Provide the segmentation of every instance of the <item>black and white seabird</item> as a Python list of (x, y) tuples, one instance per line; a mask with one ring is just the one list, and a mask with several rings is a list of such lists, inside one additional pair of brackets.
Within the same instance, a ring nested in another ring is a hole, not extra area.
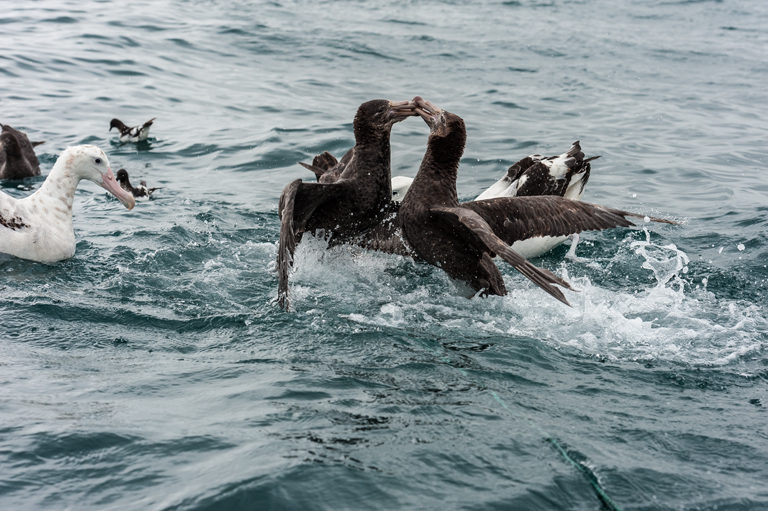
[(45, 142), (30, 142), (26, 134), (17, 130), (10, 126), (0, 124), (2, 131), (0, 134), (0, 179), (4, 179), (17, 180), (40, 175), (39, 161), (33, 149), (33, 148)]
[[(475, 200), (481, 200), (500, 197), (512, 197), (552, 195), (580, 201), (590, 175), (591, 167), (590, 162), (601, 156), (596, 156), (585, 159), (579, 141), (575, 141), (567, 152), (560, 155), (547, 157), (537, 154), (527, 156), (510, 167), (502, 178), (479, 195)], [(579, 234), (575, 233), (570, 236), (547, 236), (530, 238), (516, 242), (512, 248), (526, 259), (537, 257), (556, 247), (570, 237), (573, 241), (566, 257), (577, 259), (575, 253), (579, 238)], [(394, 176), (392, 180), (393, 200), (401, 202), (414, 179), (403, 176)]]
[(117, 118), (111, 120), (109, 132), (114, 128), (117, 128), (119, 132), (120, 142), (124, 143), (129, 142), (134, 143), (144, 141), (148, 138), (150, 128), (156, 118), (151, 119), (140, 126), (129, 127)]
[(504, 176), (476, 198), (476, 200), (499, 197), (554, 195), (576, 200), (580, 200), (589, 177), (591, 168), (590, 162), (601, 156), (596, 156), (585, 159), (579, 141), (575, 141), (567, 152), (560, 155), (547, 157), (537, 154), (525, 157), (510, 167)]
[[(455, 279), (463, 281), (482, 295), (505, 295), (507, 291), (501, 274), (491, 258), (498, 255), (545, 291), (564, 303), (569, 304), (557, 286), (570, 288), (569, 284), (549, 271), (537, 268), (509, 246), (516, 241), (536, 236), (563, 236), (587, 230), (595, 230), (634, 225), (625, 217), (646, 218), (640, 215), (554, 196), (506, 197), (459, 203), (456, 188), (457, 171), (466, 141), (466, 131), (463, 120), (459, 116), (439, 109), (418, 96), (414, 101), (418, 106), (415, 110), (431, 128), (427, 150), (417, 174), (400, 207), (397, 219), (405, 239), (420, 259), (439, 267)], [(658, 222), (675, 223), (667, 220), (652, 218)]]
[(127, 171), (124, 169), (120, 169), (116, 174), (116, 179), (120, 184), (123, 189), (132, 194), (135, 199), (149, 199), (153, 192), (161, 187), (148, 188), (145, 181), (140, 181), (139, 186), (135, 187), (131, 185)]
[(321, 181), (326, 171), (316, 172), (321, 182), (305, 183), (299, 178), (286, 186), (281, 195), (278, 210), (281, 221), (280, 237), (277, 257), (278, 287), (278, 302), (281, 307), (287, 309), (289, 305), (288, 288), (288, 272), (292, 263), (294, 251), (304, 232), (314, 233), (322, 229), (331, 244), (341, 243), (360, 235), (378, 225), (392, 210), (391, 194), (390, 143), (390, 133), (394, 124), (414, 115), (415, 104), (408, 101), (393, 102), (386, 100), (373, 100), (362, 104), (358, 109), (353, 124), (356, 145), (342, 158), (343, 169), (338, 169), (339, 163), (328, 158), (327, 171), (337, 167), (328, 174), (329, 183)]
[(93, 181), (113, 195), (130, 210), (135, 206), (134, 197), (119, 186), (110, 168), (108, 158), (100, 148), (90, 145), (68, 147), (58, 159), (41, 187), (33, 194), (23, 199), (16, 199), (0, 192), (0, 252), (43, 263), (51, 263), (72, 257), (76, 247), (73, 225), (73, 205), (75, 190), (82, 179)]

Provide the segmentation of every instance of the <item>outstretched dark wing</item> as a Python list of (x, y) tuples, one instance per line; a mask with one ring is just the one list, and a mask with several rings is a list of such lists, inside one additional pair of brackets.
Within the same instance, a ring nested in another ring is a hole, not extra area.
[(353, 147), (342, 157), (341, 161), (337, 161), (335, 157), (326, 151), (319, 155), (315, 156), (311, 165), (301, 162), (298, 163), (315, 174), (318, 181), (326, 184), (335, 182), (339, 177), (353, 157), (355, 148)]
[(333, 155), (327, 151), (325, 151), (319, 155), (315, 156), (311, 165), (301, 162), (299, 164), (315, 173), (317, 179), (320, 180), (321, 176), (338, 164), (338, 160)]
[[(459, 206), (477, 212), (490, 226), (495, 234), (508, 244), (533, 237), (542, 236), (564, 236), (588, 230), (600, 230), (617, 227), (627, 227), (635, 225), (625, 217), (644, 219), (645, 216), (616, 209), (553, 196), (497, 198), (463, 203)], [(648, 217), (651, 221), (673, 224), (677, 222), (658, 218)]]
[[(457, 222), (464, 226), (491, 251), (506, 261), (526, 277), (546, 292), (567, 305), (570, 305), (560, 290), (552, 284), (556, 284), (571, 290), (570, 284), (548, 271), (535, 266), (513, 250), (496, 235), (489, 224), (475, 211), (460, 206), (458, 207), (433, 207), (429, 210), (435, 217), (445, 222)], [(467, 241), (476, 245), (478, 240), (476, 239)], [(456, 234), (462, 230), (455, 230)]]
[(317, 208), (330, 201), (339, 201), (349, 193), (345, 184), (302, 183), (301, 179), (297, 179), (285, 187), (280, 198), (278, 211), (281, 223), (277, 260), (278, 283), (278, 302), (281, 307), (287, 310), (289, 305), (288, 294), (288, 271), (293, 262), (293, 256), (295, 249), (297, 236), (304, 232), (307, 222)]

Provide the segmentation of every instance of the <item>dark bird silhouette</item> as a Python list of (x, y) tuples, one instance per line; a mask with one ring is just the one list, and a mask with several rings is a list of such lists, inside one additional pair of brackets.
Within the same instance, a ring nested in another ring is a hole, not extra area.
[[(294, 251), (304, 232), (323, 230), (330, 244), (342, 243), (366, 232), (381, 223), (384, 218), (392, 212), (391, 200), (390, 133), (394, 124), (414, 115), (414, 104), (408, 101), (394, 102), (386, 100), (373, 100), (362, 104), (358, 109), (354, 121), (355, 146), (342, 158), (343, 168), (334, 170), (329, 176), (329, 182), (321, 181), (325, 171), (320, 172), (321, 183), (304, 183), (300, 178), (286, 186), (281, 195), (278, 210), (281, 221), (280, 237), (277, 257), (278, 287), (278, 302), (281, 307), (287, 309), (289, 305), (288, 292), (288, 272), (293, 260)], [(328, 169), (332, 169), (340, 164), (328, 153), (331, 158), (327, 158)], [(313, 163), (319, 163), (316, 157)]]
[[(581, 199), (590, 174), (591, 162), (600, 156), (584, 159), (584, 154), (581, 150), (580, 143), (576, 140), (567, 152), (560, 155), (547, 157), (535, 154), (522, 159), (510, 167), (502, 178), (478, 196), (475, 200), (479, 200), (502, 197), (554, 195), (576, 200)], [(570, 237), (572, 241), (571, 247), (566, 257), (577, 259), (575, 252), (579, 239), (579, 234), (575, 233), (569, 236), (552, 237), (548, 236), (530, 238), (516, 242), (512, 248), (525, 258), (537, 257), (557, 246)], [(393, 200), (398, 202), (402, 200), (413, 182), (412, 178), (395, 175), (392, 179)]]
[(26, 134), (7, 125), (0, 125), (2, 128), (0, 135), (0, 179), (6, 179), (17, 180), (40, 175), (39, 161), (33, 149), (36, 146), (44, 143), (43, 141), (37, 142), (30, 142)]
[[(457, 171), (466, 141), (466, 130), (463, 120), (457, 115), (441, 110), (418, 96), (414, 101), (419, 107), (415, 109), (431, 129), (427, 149), (417, 174), (399, 209), (397, 221), (407, 242), (419, 258), (442, 269), (452, 278), (466, 282), (476, 293), (502, 295), (507, 293), (501, 274), (492, 259), (496, 254), (552, 296), (569, 305), (563, 294), (555, 285), (571, 289), (570, 285), (550, 272), (536, 267), (509, 247), (513, 242), (536, 236), (563, 236), (587, 230), (595, 230), (634, 225), (625, 217), (644, 218), (640, 215), (554, 196), (508, 197), (459, 203), (456, 188)], [(667, 220), (652, 218), (658, 222), (675, 223)]]

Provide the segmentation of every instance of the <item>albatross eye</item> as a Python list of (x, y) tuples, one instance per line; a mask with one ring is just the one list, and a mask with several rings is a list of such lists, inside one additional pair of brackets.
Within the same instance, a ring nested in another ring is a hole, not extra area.
[(103, 161), (99, 158), (96, 158), (95, 161), (96, 164), (99, 164)]

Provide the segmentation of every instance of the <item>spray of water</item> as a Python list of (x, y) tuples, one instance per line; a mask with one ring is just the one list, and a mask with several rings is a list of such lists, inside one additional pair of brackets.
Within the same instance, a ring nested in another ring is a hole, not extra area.
[[(445, 335), (457, 332), (470, 337), (528, 337), (581, 356), (643, 362), (661, 361), (708, 366), (730, 364), (766, 347), (762, 334), (768, 327), (764, 312), (753, 304), (716, 296), (707, 290), (706, 279), (695, 284), (687, 278), (689, 257), (674, 245), (654, 243), (646, 229), (644, 241), (624, 240), (611, 261), (562, 262), (558, 272), (580, 292), (565, 292), (573, 308), (559, 304), (511, 269), (504, 274), (509, 294), (504, 297), (466, 299), (463, 291), (442, 272), (402, 258), (341, 247), (328, 248), (324, 240), (305, 238), (296, 254), (296, 270), (292, 278), (295, 299), (311, 310), (313, 301), (323, 297), (339, 301), (338, 315), (360, 324)], [(626, 285), (610, 283), (611, 266), (617, 262), (650, 272), (652, 277), (650, 286), (631, 281)]]

